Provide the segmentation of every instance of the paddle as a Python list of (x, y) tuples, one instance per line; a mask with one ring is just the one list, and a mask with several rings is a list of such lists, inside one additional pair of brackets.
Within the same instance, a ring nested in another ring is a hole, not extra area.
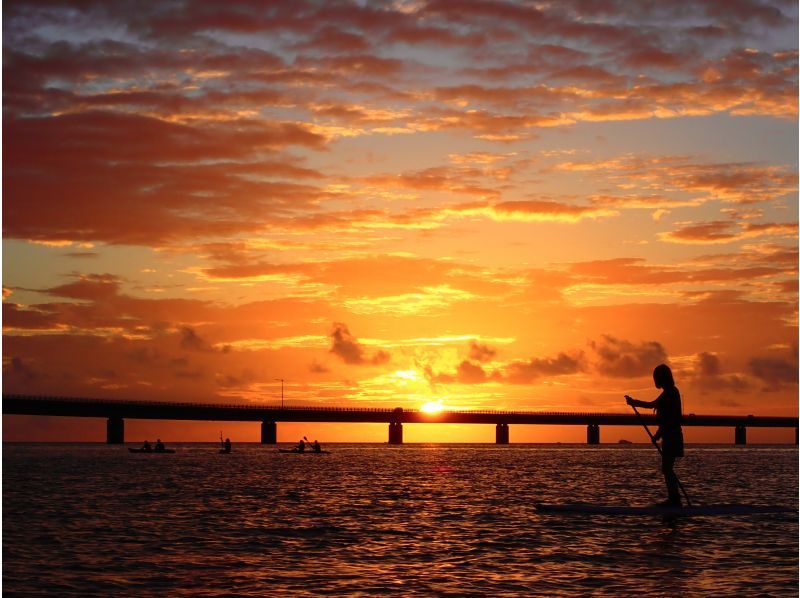
[(312, 451), (313, 449), (316, 453), (316, 449), (315, 449), (313, 444), (308, 440), (306, 436), (303, 436), (304, 440), (311, 446), (312, 446)]
[[(646, 424), (641, 415), (638, 411), (635, 405), (631, 405), (639, 420), (644, 427), (652, 443), (658, 451), (663, 457), (663, 453), (661, 448)], [(680, 489), (685, 497), (688, 506), (691, 507), (692, 505), (691, 501), (683, 485), (673, 470), (673, 473)]]

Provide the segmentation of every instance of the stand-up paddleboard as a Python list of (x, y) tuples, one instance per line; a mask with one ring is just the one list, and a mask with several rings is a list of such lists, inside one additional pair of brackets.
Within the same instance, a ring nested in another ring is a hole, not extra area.
[(605, 515), (636, 515), (677, 516), (724, 516), (781, 513), (792, 513), (797, 514), (797, 509), (782, 506), (766, 505), (727, 504), (709, 505), (698, 505), (679, 507), (674, 507), (654, 505), (648, 506), (606, 505), (579, 503), (549, 504), (536, 503), (535, 507), (539, 512), (550, 513), (598, 514)]

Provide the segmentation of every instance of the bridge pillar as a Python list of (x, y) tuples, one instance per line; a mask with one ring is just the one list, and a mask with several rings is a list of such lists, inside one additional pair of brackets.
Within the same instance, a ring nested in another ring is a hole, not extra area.
[(587, 443), (592, 445), (600, 444), (600, 429), (598, 424), (589, 424), (587, 428)]
[(498, 423), (496, 426), (496, 444), (509, 444), (509, 429), (508, 424), (504, 423)]
[(747, 445), (746, 434), (746, 427), (743, 425), (739, 425), (735, 427), (735, 445)]
[(277, 426), (276, 422), (272, 421), (261, 421), (261, 444), (277, 444)]
[(124, 444), (124, 422), (123, 418), (117, 417), (110, 417), (107, 421), (107, 444)]
[(402, 423), (398, 422), (391, 422), (389, 425), (389, 439), (388, 444), (399, 445), (403, 444), (403, 434)]

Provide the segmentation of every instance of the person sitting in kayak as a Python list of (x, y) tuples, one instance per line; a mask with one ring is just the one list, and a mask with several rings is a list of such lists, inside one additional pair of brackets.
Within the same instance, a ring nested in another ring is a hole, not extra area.
[(321, 452), (321, 446), (318, 441), (318, 440), (315, 439), (312, 445), (312, 448), (314, 452), (319, 453)]
[(147, 452), (152, 452), (152, 448), (148, 440), (145, 440), (143, 445), (142, 447), (142, 451)]
[(159, 437), (156, 442), (155, 449), (156, 452), (162, 452), (165, 450), (165, 446)]
[(629, 405), (655, 409), (659, 426), (657, 431), (653, 436), (655, 441), (661, 440), (662, 458), (662, 472), (664, 476), (668, 493), (668, 499), (661, 504), (665, 506), (681, 506), (681, 501), (677, 476), (674, 472), (674, 467), (676, 459), (684, 456), (684, 447), (681, 423), (682, 414), (681, 399), (679, 391), (675, 384), (671, 370), (666, 364), (660, 364), (654, 369), (653, 377), (656, 388), (661, 389), (661, 393), (655, 400), (650, 402), (637, 400), (625, 394), (626, 403)]
[(305, 443), (303, 439), (300, 439), (300, 440), (297, 447), (297, 452), (305, 452)]

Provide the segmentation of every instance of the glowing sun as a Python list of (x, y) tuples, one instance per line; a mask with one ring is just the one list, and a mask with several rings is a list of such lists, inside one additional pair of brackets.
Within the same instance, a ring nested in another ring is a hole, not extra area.
[(441, 401), (431, 401), (433, 402), (428, 402), (424, 404), (420, 408), (422, 412), (429, 413), (437, 413), (443, 410), (443, 406)]

